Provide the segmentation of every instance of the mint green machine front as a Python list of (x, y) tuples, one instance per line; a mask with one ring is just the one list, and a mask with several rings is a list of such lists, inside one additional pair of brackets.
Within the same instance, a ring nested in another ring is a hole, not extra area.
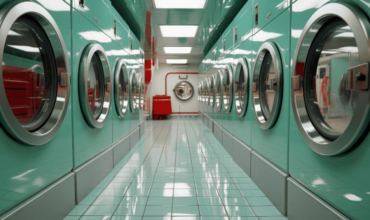
[(252, 9), (251, 2), (248, 1), (235, 19), (236, 35), (236, 45), (234, 51), (233, 50), (235, 67), (234, 78), (234, 107), (233, 124), (234, 136), (250, 147), (252, 142), (252, 121), (255, 121), (253, 110), (251, 94), (252, 82), (253, 57), (252, 48)]
[(107, 148), (112, 144), (112, 114), (111, 110), (115, 107), (113, 103), (111, 94), (113, 82), (113, 77), (109, 61), (111, 59), (112, 39), (83, 16), (77, 11), (73, 9), (72, 14), (73, 63), (72, 68), (73, 73), (71, 78), (72, 84), (73, 112), (73, 123), (74, 163), (74, 167), (78, 167)]
[(223, 75), (222, 84), (223, 106), (223, 111), (222, 125), (229, 133), (233, 133), (233, 119), (234, 109), (233, 100), (234, 102), (233, 93), (233, 87), (234, 65), (233, 53), (234, 45), (234, 31), (232, 23), (226, 30), (223, 35), (222, 40), (222, 45), (223, 57), (221, 57), (220, 63), (222, 67)]
[(370, 137), (368, 129), (370, 119), (369, 104), (368, 66), (370, 59), (369, 47), (370, 15), (369, 1), (325, 1), (312, 0), (309, 4), (303, 0), (296, 0), (292, 6), (292, 28), (291, 38), (292, 84), (290, 112), (289, 156), (289, 171), (293, 179), (352, 219), (364, 220), (370, 218)]
[(52, 5), (43, 5), (30, 1), (25, 2), (0, 0), (1, 20), (0, 31), (9, 35), (1, 37), (1, 58), (2, 64), (0, 88), (1, 101), (0, 106), (0, 162), (1, 171), (0, 180), (0, 216), (50, 185), (70, 172), (73, 167), (72, 142), (72, 114), (70, 98), (70, 86), (69, 82), (71, 57), (70, 58), (71, 46), (70, 6), (65, 2), (59, 1)]
[[(257, 54), (254, 59), (252, 85), (251, 89), (252, 93), (252, 104), (254, 111), (255, 118), (252, 123), (252, 142), (251, 147), (258, 153), (284, 171), (288, 172), (288, 154), (289, 110), (290, 61), (290, 55), (289, 51), (290, 41), (290, 9), (288, 8), (268, 24), (261, 29), (255, 28), (258, 32), (253, 35), (253, 54)], [(263, 14), (258, 16), (263, 18)]]

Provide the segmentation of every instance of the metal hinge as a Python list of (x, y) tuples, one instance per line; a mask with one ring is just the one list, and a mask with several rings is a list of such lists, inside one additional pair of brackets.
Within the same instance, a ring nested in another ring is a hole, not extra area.
[(294, 75), (296, 76), (292, 76), (291, 79), (291, 86), (293, 91), (301, 90), (302, 83), (301, 76), (299, 75)]
[(111, 83), (107, 82), (109, 83), (106, 83), (106, 92), (111, 92)]
[(347, 89), (352, 90), (368, 90), (369, 88), (369, 63), (364, 63), (366, 64), (362, 64), (352, 67), (348, 68), (347, 81)]
[(70, 76), (69, 74), (65, 72), (61, 72), (59, 75), (59, 83), (60, 87), (68, 87), (66, 86), (70, 85), (70, 79), (69, 75)]

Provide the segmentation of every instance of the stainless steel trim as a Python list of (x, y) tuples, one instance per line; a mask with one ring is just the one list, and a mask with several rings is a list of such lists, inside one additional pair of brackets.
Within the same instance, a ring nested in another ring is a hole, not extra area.
[(216, 92), (215, 85), (216, 85), (217, 73), (214, 73), (210, 78), (210, 90), (209, 94), (210, 96), (209, 101), (209, 105), (213, 108), (215, 105), (215, 96)]
[[(57, 133), (62, 124), (68, 108), (70, 96), (70, 85), (68, 84), (64, 87), (60, 86), (60, 83), (58, 83), (57, 95), (54, 107), (49, 117), (41, 128), (34, 132), (30, 132), (23, 128), (13, 113), (7, 100), (3, 79), (3, 73), (1, 67), (0, 72), (0, 120), (6, 131), (19, 141), (25, 144), (32, 145), (42, 145), (50, 141)], [(53, 49), (59, 76), (57, 77), (60, 82), (63, 75), (67, 75), (69, 79), (70, 69), (67, 51), (62, 35), (55, 21), (49, 13), (43, 7), (36, 3), (27, 1), (28, 2), (18, 2), (9, 3), (1, 8), (0, 13), (0, 36), (7, 36), (12, 25), (20, 17), (26, 15), (32, 17), (44, 30), (49, 39)], [(6, 41), (6, 37), (0, 37), (0, 60), (3, 60), (3, 53)]]
[[(316, 129), (310, 120), (305, 106), (303, 94), (303, 87), (299, 90), (291, 91), (291, 97), (294, 116), (298, 127), (305, 141), (312, 150), (321, 155), (329, 156), (341, 154), (354, 146), (365, 132), (370, 120), (370, 107), (369, 102), (370, 96), (369, 91), (361, 90), (352, 91), (353, 97), (356, 97), (357, 100), (352, 119), (349, 125), (340, 137), (333, 141), (325, 139)], [(359, 51), (359, 63), (366, 63), (370, 61), (370, 43), (369, 39), (370, 33), (370, 25), (368, 19), (365, 14), (356, 8), (348, 4), (336, 3), (330, 3), (317, 10), (308, 21), (297, 44), (292, 69), (292, 77), (296, 76), (297, 62), (305, 64), (308, 54), (309, 49), (319, 29), (331, 19), (336, 17), (341, 19), (347, 23), (353, 32)]]
[(211, 88), (211, 78), (209, 77), (208, 76), (205, 80), (207, 86), (206, 97), (206, 105), (210, 106), (210, 96), (211, 90), (210, 92)]
[[(281, 59), (278, 49), (273, 42), (265, 42), (260, 48), (257, 54), (256, 59), (253, 70), (253, 92), (252, 96), (253, 104), (254, 111), (257, 122), (261, 129), (265, 129), (264, 130), (272, 128), (274, 126), (279, 114), (280, 110), (283, 93), (283, 73)], [(260, 73), (264, 58), (267, 53), (270, 53), (272, 57), (272, 61), (276, 72), (277, 78), (277, 93), (276, 91), (272, 110), (270, 116), (266, 121), (266, 119), (262, 112), (260, 97), (259, 93), (260, 87), (259, 83)]]
[[(136, 103), (137, 95), (136, 96), (137, 91), (137, 75), (135, 70), (131, 70), (130, 77), (130, 91), (129, 89), (130, 100), (131, 112), (136, 112), (138, 109), (136, 105), (137, 101)], [(134, 80), (136, 81), (133, 81)]]
[(215, 103), (217, 111), (217, 112), (221, 112), (223, 101), (222, 85), (223, 75), (224, 75), (223, 71), (219, 70), (216, 76), (217, 76), (216, 80), (215, 89), (216, 90), (215, 101), (217, 103)]
[[(82, 58), (80, 62), (79, 75), (79, 93), (80, 101), (83, 113), (86, 120), (89, 125), (94, 128), (102, 128), (107, 120), (110, 111), (111, 103), (111, 89), (107, 89), (107, 87), (111, 86), (111, 70), (109, 64), (109, 60), (106, 54), (104, 49), (101, 45), (97, 44), (89, 44), (86, 48), (83, 54)], [(88, 95), (88, 88), (87, 84), (88, 82), (87, 77), (89, 70), (92, 57), (97, 54), (101, 62), (103, 70), (104, 78), (104, 84), (106, 88), (104, 88), (105, 93), (102, 105), (103, 105), (102, 110), (98, 118), (95, 118), (92, 111), (90, 107)]]
[[(225, 68), (223, 69), (224, 75), (222, 82), (222, 88), (223, 104), (225, 112), (228, 113), (231, 111), (233, 100), (233, 72), (234, 72), (232, 67), (231, 64), (227, 64)], [(228, 77), (229, 79), (229, 83), (230, 84), (226, 85), (226, 81)], [(226, 87), (229, 87), (229, 91), (227, 93), (226, 91)]]
[[(248, 107), (249, 93), (249, 71), (247, 62), (248, 62), (247, 58), (243, 57), (238, 60), (238, 63), (236, 67), (234, 81), (234, 88), (235, 108), (236, 112), (239, 117), (244, 117), (246, 113)], [(241, 69), (243, 69), (245, 81), (241, 87), (244, 88), (243, 93), (245, 93), (244, 106), (242, 106), (240, 100), (239, 93), (237, 90), (239, 83), (239, 78)]]
[[(117, 61), (115, 72), (115, 102), (117, 114), (118, 114), (120, 118), (124, 118), (126, 113), (128, 109), (129, 101), (129, 82), (128, 71), (126, 62), (122, 59)], [(127, 90), (125, 89), (123, 95), (124, 96), (123, 105), (121, 105), (121, 101), (119, 98), (120, 86), (119, 77), (121, 73), (120, 69), (121, 70), (124, 67), (126, 70), (126, 75), (125, 72), (123, 77), (122, 75), (123, 79), (124, 77), (125, 87)]]
[(203, 104), (207, 104), (208, 87), (208, 85), (206, 79), (202, 81), (203, 85), (203, 89), (202, 92), (203, 90), (203, 94), (202, 98), (203, 96), (202, 102)]

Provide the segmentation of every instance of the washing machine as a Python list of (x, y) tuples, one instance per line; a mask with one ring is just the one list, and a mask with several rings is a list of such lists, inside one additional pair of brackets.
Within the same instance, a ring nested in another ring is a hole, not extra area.
[(313, 193), (347, 216), (351, 219), (370, 219), (370, 213), (370, 147), (369, 122), (370, 118), (369, 107), (369, 61), (370, 1), (312, 1), (308, 4), (302, 0), (298, 0), (292, 4), (292, 24), (291, 51), (292, 63), (291, 80), (292, 84), (291, 93), (290, 127), (289, 142), (289, 172), (292, 178), (288, 186), (288, 195), (291, 201), (296, 203), (288, 205), (288, 215), (296, 216), (299, 212), (295, 209), (303, 204), (293, 195), (301, 195), (296, 193), (299, 185), (305, 190)]
[[(72, 115), (70, 97), (70, 49), (71, 45), (70, 32), (70, 6), (63, 1), (59, 1), (52, 5), (47, 2), (43, 5), (33, 2), (7, 1), (1, 0), (0, 5), (0, 11), (1, 57), (2, 65), (0, 81), (0, 119), (1, 123), (0, 134), (0, 216), (58, 180), (70, 172), (73, 166), (72, 143)], [(61, 195), (61, 199), (65, 199), (73, 189), (73, 184)], [(56, 189), (51, 186), (50, 191)]]
[(136, 130), (138, 128), (139, 124), (139, 106), (138, 102), (139, 98), (139, 75), (137, 71), (139, 65), (134, 58), (135, 57), (131, 57), (130, 65), (129, 66), (130, 71), (129, 72), (129, 80), (130, 88), (129, 92), (130, 100), (130, 109), (131, 113), (130, 122), (130, 131), (132, 132)]
[(234, 71), (233, 48), (233, 30), (232, 25), (230, 25), (223, 37), (223, 50), (225, 54), (221, 60), (223, 75), (224, 75), (222, 83), (223, 99), (223, 117), (222, 121), (223, 121), (222, 125), (225, 130), (232, 134), (233, 132), (233, 116), (234, 112), (232, 111), (233, 107), (233, 81)]
[(289, 66), (290, 57), (289, 49), (290, 43), (290, 8), (286, 10), (265, 26), (253, 35), (253, 53), (256, 54), (254, 58), (251, 89), (252, 95), (252, 104), (255, 118), (252, 123), (252, 142), (251, 147), (259, 154), (282, 170), (288, 172), (288, 142), (289, 124), (287, 123), (289, 119), (289, 101), (290, 65)]
[[(73, 113), (73, 121), (74, 167), (77, 168), (112, 145), (112, 116), (111, 111), (113, 99), (112, 98), (113, 78), (109, 61), (111, 59), (112, 39), (102, 31), (94, 24), (83, 16), (80, 11), (78, 2), (74, 2), (75, 4), (72, 13), (72, 35), (73, 45), (72, 50), (73, 54), (72, 77), (71, 76), (72, 83)], [(84, 5), (84, 7), (94, 7), (91, 3), (88, 5)]]
[(113, 43), (112, 48), (112, 56), (111, 61), (113, 81), (113, 90), (112, 97), (114, 104), (112, 107), (112, 111), (113, 139), (113, 143), (121, 139), (126, 136), (130, 133), (130, 121), (129, 92), (129, 71), (127, 63), (125, 61), (125, 54), (129, 54), (119, 45)]

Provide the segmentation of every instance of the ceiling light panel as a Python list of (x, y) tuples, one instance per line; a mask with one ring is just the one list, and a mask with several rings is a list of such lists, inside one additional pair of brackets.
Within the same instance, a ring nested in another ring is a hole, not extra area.
[(207, 0), (154, 0), (155, 7), (158, 9), (201, 9), (205, 8), (205, 7)]
[(166, 59), (166, 63), (169, 64), (187, 64), (188, 60), (186, 59)]
[(161, 25), (160, 28), (161, 32), (163, 37), (195, 37), (198, 29), (198, 26), (190, 25)]
[(164, 50), (166, 54), (190, 54), (192, 49), (192, 47), (164, 47)]

